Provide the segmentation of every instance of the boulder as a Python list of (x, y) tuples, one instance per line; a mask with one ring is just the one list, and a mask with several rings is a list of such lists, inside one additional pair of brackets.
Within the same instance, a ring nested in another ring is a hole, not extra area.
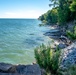
[(43, 69), (41, 69), (41, 75), (47, 75), (45, 70)]
[(40, 65), (35, 64), (31, 65), (15, 65), (3, 63), (0, 63), (0, 75), (41, 75), (41, 70), (39, 66)]
[(39, 65), (35, 64), (31, 65), (19, 65), (16, 67), (17, 71), (19, 74), (28, 75), (41, 75), (41, 71)]
[(21, 75), (23, 74), (13, 73), (0, 73), (0, 75)]
[(15, 73), (16, 71), (16, 67), (15, 66), (11, 64), (6, 64), (8, 63), (4, 64), (6, 63), (0, 63), (0, 72), (6, 73), (10, 72), (8, 73)]
[(66, 44), (60, 43), (58, 46), (59, 49), (62, 49), (67, 47)]
[(64, 50), (61, 50), (60, 63), (60, 69), (64, 70), (69, 68), (70, 66), (75, 65), (76, 65), (76, 42), (73, 43), (69, 46), (68, 47), (63, 49)]

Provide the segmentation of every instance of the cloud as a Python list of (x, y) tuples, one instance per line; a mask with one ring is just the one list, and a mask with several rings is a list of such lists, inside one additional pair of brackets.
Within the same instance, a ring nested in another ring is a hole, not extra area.
[(36, 10), (27, 10), (29, 11), (25, 11), (21, 12), (23, 11), (17, 11), (19, 12), (15, 11), (17, 12), (11, 12), (9, 11), (4, 13), (2, 17), (5, 18), (38, 18), (43, 12)]

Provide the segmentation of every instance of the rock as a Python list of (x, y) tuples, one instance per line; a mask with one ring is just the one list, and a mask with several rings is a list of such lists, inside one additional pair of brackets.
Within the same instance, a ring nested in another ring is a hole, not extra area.
[(62, 42), (67, 43), (65, 44), (69, 46), (72, 42), (65, 36), (60, 35), (62, 36), (58, 39), (61, 39), (61, 41), (64, 41)]
[(5, 73), (11, 72), (12, 73), (16, 72), (16, 67), (11, 64), (0, 63), (0, 72), (5, 72), (3, 73), (7, 72)]
[(66, 68), (67, 70), (70, 66), (75, 65), (76, 65), (76, 42), (73, 43), (69, 46), (68, 47), (63, 49), (64, 50), (61, 50), (60, 63), (60, 69), (64, 70)]
[(59, 39), (60, 36), (48, 36), (51, 38), (55, 40)]
[(38, 25), (40, 26), (44, 26), (46, 24), (43, 23), (41, 24)]
[(41, 70), (39, 66), (40, 65), (35, 64), (31, 65), (14, 65), (10, 64), (0, 63), (0, 75), (41, 75)]
[(34, 35), (34, 33), (30, 33), (29, 35)]
[(13, 73), (0, 73), (0, 75), (21, 75), (23, 74)]
[(53, 39), (59, 39), (61, 35), (61, 33), (59, 29), (51, 29), (51, 30), (43, 34), (46, 36), (48, 36)]
[(58, 45), (59, 50), (60, 49), (62, 49), (67, 47), (65, 44), (61, 43)]
[(17, 71), (19, 74), (28, 75), (41, 75), (41, 71), (39, 66), (36, 64), (32, 64), (34, 65), (18, 65), (17, 67)]
[(41, 75), (46, 75), (46, 71), (43, 69), (41, 69)]
[(60, 36), (61, 34), (59, 30), (54, 29), (52, 30), (51, 28), (51, 30), (43, 34), (46, 36)]
[(13, 73), (17, 73), (16, 66), (14, 64), (8, 71), (8, 72)]

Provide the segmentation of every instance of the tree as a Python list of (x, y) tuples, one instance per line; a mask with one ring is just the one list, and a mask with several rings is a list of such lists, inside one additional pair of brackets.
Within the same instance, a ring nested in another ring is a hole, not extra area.
[(73, 20), (76, 19), (76, 0), (73, 0), (71, 4), (70, 3), (70, 7), (69, 7), (72, 13), (72, 18)]
[(59, 3), (59, 1), (57, 0), (49, 0), (51, 1), (51, 5), (50, 3), (49, 6), (53, 6), (53, 8), (57, 7)]
[(70, 5), (70, 9), (72, 12), (76, 12), (76, 0), (73, 0), (72, 4)]
[(46, 12), (46, 13), (39, 17), (40, 20), (46, 22), (44, 23), (51, 24), (51, 23), (54, 24), (52, 23), (56, 24), (57, 22), (57, 17), (58, 19), (57, 12), (57, 8), (53, 8), (53, 9)]
[(66, 23), (69, 19), (71, 13), (69, 7), (70, 5), (69, 0), (59, 0), (59, 4), (58, 15), (58, 21), (59, 25), (65, 25)]
[(72, 21), (76, 18), (76, 0), (50, 0), (51, 4), (48, 5), (50, 5), (52, 9), (47, 12), (41, 16), (41, 20), (44, 20), (48, 22), (46, 23), (55, 23), (56, 24), (57, 23), (62, 26), (66, 25), (67, 22)]
[(44, 20), (44, 15), (45, 14), (41, 15), (38, 19), (42, 21)]

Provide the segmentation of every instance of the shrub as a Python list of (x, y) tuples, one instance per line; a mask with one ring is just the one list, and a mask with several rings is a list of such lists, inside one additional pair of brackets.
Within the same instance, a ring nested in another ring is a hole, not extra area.
[(46, 71), (50, 71), (51, 73), (56, 74), (57, 72), (59, 60), (60, 50), (58, 50), (56, 51), (49, 46), (46, 47), (46, 46), (42, 44), (41, 46), (35, 49), (35, 57), (37, 62), (40, 66), (40, 67), (45, 69)]
[(68, 31), (66, 32), (68, 33), (66, 33), (69, 38), (73, 40), (75, 40), (76, 38), (76, 26), (74, 26), (73, 31), (74, 32)]

